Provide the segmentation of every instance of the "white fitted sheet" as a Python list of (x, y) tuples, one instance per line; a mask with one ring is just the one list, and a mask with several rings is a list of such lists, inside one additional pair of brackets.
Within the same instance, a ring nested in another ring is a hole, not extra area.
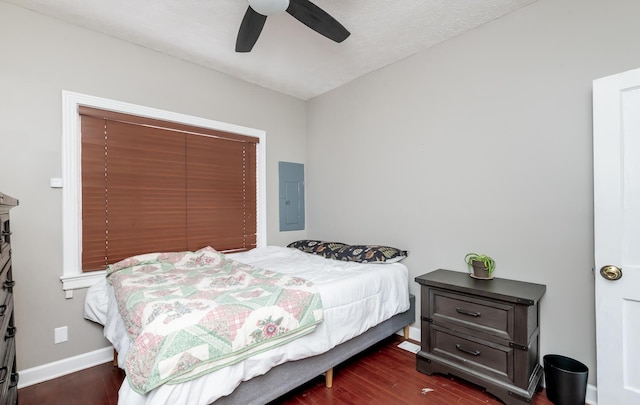
[[(242, 382), (265, 373), (271, 368), (288, 361), (296, 360), (323, 353), (395, 315), (409, 309), (408, 269), (402, 263), (380, 264), (367, 264), (337, 261), (283, 247), (269, 246), (242, 253), (227, 255), (233, 259), (259, 267), (287, 274), (294, 274), (313, 282), (319, 290), (323, 301), (324, 321), (312, 333), (287, 344), (185, 383), (164, 385), (143, 396), (133, 391), (125, 380), (119, 392), (119, 404), (125, 405), (192, 404), (209, 404), (218, 398), (229, 394)], [(129, 345), (129, 339), (116, 306), (111, 285), (102, 280), (88, 291), (85, 302), (85, 317), (104, 325), (104, 335), (114, 346), (119, 353), (118, 362), (122, 367)]]

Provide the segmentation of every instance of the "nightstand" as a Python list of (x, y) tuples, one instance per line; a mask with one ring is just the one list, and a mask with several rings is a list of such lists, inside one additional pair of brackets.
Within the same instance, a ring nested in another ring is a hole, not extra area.
[(417, 370), (427, 374), (438, 373), (454, 375), (484, 388), (508, 405), (518, 405), (529, 404), (541, 381), (543, 370), (539, 362), (539, 302), (546, 289), (544, 285), (497, 278), (486, 280), (473, 279), (468, 273), (440, 269), (414, 278), (421, 286), (421, 349), (417, 354)]

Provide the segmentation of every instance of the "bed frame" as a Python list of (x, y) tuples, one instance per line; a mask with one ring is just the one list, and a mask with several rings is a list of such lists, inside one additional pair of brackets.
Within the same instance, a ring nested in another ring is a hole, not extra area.
[(415, 321), (415, 296), (410, 294), (410, 309), (395, 316), (371, 328), (364, 333), (347, 341), (320, 355), (296, 361), (288, 362), (275, 367), (265, 374), (242, 383), (229, 395), (216, 400), (214, 405), (231, 405), (235, 404), (258, 405), (263, 405), (278, 398), (305, 383), (326, 372), (327, 387), (331, 387), (334, 367), (366, 349), (392, 335), (398, 331), (404, 328), (404, 337), (408, 340), (408, 326)]

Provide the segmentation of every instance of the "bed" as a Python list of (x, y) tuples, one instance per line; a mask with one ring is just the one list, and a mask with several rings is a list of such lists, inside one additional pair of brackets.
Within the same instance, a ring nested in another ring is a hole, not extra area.
[[(329, 386), (333, 368), (354, 355), (413, 323), (415, 319), (415, 298), (408, 293), (408, 270), (403, 264), (390, 261), (383, 264), (339, 261), (293, 248), (270, 246), (241, 253), (226, 255), (239, 262), (302, 278), (313, 283), (322, 297), (323, 319), (312, 332), (268, 351), (258, 353), (230, 366), (219, 369), (185, 382), (164, 384), (143, 395), (133, 390), (126, 379), (119, 392), (119, 403), (128, 405), (177, 404), (265, 404), (316, 377), (326, 372)], [(118, 354), (117, 363), (123, 368), (131, 343), (115, 301), (113, 287), (104, 280), (89, 289), (85, 303), (85, 317), (104, 326), (104, 335), (113, 345)]]

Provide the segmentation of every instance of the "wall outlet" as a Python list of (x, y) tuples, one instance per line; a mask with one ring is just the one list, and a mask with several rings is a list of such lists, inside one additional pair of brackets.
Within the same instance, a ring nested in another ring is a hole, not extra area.
[(54, 330), (54, 343), (56, 344), (68, 341), (68, 329), (67, 325), (62, 327), (56, 328)]

